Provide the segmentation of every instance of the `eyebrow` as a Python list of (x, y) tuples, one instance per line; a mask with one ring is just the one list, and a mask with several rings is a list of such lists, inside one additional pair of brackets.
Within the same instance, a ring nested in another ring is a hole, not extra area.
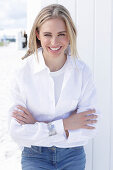
[[(66, 31), (62, 31), (58, 32), (58, 34), (61, 33), (66, 33)], [(50, 32), (44, 32), (44, 34), (53, 34)]]

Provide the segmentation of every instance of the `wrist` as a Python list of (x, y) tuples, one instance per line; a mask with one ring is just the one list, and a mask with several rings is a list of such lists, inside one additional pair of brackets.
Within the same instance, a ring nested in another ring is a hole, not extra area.
[(63, 122), (65, 134), (68, 139), (69, 135), (69, 134), (67, 126), (67, 119), (63, 119)]
[(63, 119), (63, 124), (65, 132), (66, 131), (68, 131), (67, 124), (67, 119)]

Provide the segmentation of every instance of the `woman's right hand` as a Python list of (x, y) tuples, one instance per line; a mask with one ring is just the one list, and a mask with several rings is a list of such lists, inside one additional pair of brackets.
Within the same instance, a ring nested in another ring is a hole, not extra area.
[[(63, 119), (64, 129), (65, 130), (74, 130), (83, 128), (84, 129), (95, 129), (95, 127), (91, 126), (91, 123), (92, 124), (97, 123), (96, 117), (97, 118), (99, 117), (93, 113), (97, 112), (93, 109), (94, 110), (90, 110), (78, 113), (74, 112), (68, 117), (69, 118)], [(88, 125), (89, 124), (90, 124), (90, 126)]]

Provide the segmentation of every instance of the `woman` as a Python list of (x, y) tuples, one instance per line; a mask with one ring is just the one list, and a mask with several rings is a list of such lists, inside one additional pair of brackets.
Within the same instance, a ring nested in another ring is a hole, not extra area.
[(12, 89), (11, 93), (12, 99), (12, 105), (10, 109), (9, 130), (12, 137), (22, 149), (22, 159), (21, 161), (23, 170), (38, 170), (45, 169), (52, 170), (56, 169), (63, 170), (85, 170), (86, 156), (84, 150), (84, 146), (88, 141), (90, 139), (95, 136), (96, 131), (97, 119), (96, 94), (91, 72), (84, 62), (77, 58), (76, 41), (76, 30), (68, 10), (64, 7), (57, 4), (53, 4), (42, 9), (36, 18), (31, 31), (29, 41), (29, 50), (23, 58), (22, 65), (15, 74), (15, 78), (12, 84)]

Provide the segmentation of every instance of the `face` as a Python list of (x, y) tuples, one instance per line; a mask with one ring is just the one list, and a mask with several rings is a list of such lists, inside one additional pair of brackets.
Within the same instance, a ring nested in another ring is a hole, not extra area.
[(64, 53), (69, 43), (69, 38), (68, 38), (66, 26), (63, 20), (58, 18), (54, 18), (56, 19), (50, 19), (44, 22), (40, 28), (39, 31), (39, 35), (37, 32), (36, 35), (39, 40), (40, 40), (42, 48), (43, 48), (43, 52), (44, 56), (53, 57), (51, 58), (55, 57), (53, 58), (63, 57), (65, 56)]

